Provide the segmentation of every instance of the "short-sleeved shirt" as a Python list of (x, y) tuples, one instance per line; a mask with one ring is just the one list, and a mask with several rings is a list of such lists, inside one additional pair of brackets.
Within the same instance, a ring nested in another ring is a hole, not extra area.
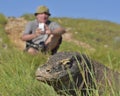
[[(30, 34), (35, 33), (35, 32), (38, 27), (39, 23), (38, 24), (37, 20), (33, 20), (33, 21), (28, 22), (27, 26), (26, 24), (25, 30), (23, 34), (23, 35), (28, 34)], [(35, 44), (40, 44), (40, 42), (45, 42), (48, 37), (48, 34), (43, 34), (39, 36), (31, 40), (30, 40), (26, 42), (31, 42)], [(58, 23), (54, 22), (48, 20), (46, 23), (51, 31), (52, 31), (57, 28), (61, 27)]]

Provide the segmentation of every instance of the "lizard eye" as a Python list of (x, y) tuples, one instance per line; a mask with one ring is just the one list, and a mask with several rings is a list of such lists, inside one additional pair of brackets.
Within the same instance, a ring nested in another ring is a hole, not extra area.
[(60, 64), (63, 65), (63, 66), (65, 70), (72, 67), (72, 61), (69, 59), (64, 59), (60, 61)]
[(65, 70), (72, 67), (72, 62), (67, 62), (64, 67), (65, 69)]

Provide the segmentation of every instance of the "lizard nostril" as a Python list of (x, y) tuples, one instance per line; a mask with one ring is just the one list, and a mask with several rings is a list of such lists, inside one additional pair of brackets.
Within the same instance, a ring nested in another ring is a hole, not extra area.
[(47, 69), (46, 72), (50, 72), (50, 69)]

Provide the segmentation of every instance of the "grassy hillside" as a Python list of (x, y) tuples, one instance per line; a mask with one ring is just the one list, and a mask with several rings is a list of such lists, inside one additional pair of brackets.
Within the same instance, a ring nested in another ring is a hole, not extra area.
[[(0, 23), (0, 95), (5, 96), (49, 96), (57, 96), (56, 93), (52, 87), (40, 82), (35, 79), (35, 71), (39, 65), (40, 65), (44, 64), (49, 56), (50, 55), (39, 54), (35, 56), (31, 56), (28, 54), (16, 48), (11, 42), (7, 36), (4, 29), (4, 23)], [(75, 51), (89, 55), (91, 58), (100, 62), (112, 69), (120, 72), (120, 25), (107, 21), (91, 20), (83, 19), (63, 18), (50, 18), (51, 20), (59, 22), (59, 23), (67, 29), (69, 29), (68, 33), (72, 33), (73, 38), (70, 38), (70, 39), (79, 41), (89, 45), (90, 46), (96, 50), (89, 50), (89, 48), (81, 46), (80, 45), (73, 42), (69, 42), (65, 39), (60, 47), (59, 51)], [(29, 20), (33, 20), (31, 19), (33, 17), (29, 16), (27, 16), (31, 18), (26, 18)], [(110, 94), (105, 92), (105, 96), (110, 96), (108, 95)], [(113, 96), (119, 96), (120, 94), (113, 94)], [(1, 17), (0, 18), (0, 20), (4, 20)]]
[[(99, 61), (108, 66), (109, 66), (110, 62), (112, 63), (112, 67), (119, 71), (120, 67), (120, 59), (119, 61), (120, 55), (120, 25), (118, 24), (113, 23), (108, 21), (90, 20), (84, 19), (80, 19), (62, 18), (52, 18), (52, 20), (56, 21), (66, 27), (64, 28), (68, 28), (71, 30), (68, 32), (72, 33), (74, 39), (76, 39), (90, 45), (91, 47), (95, 49), (95, 51), (92, 51), (88, 49), (83, 49), (82, 46), (73, 45), (75, 47), (71, 48), (73, 46), (69, 46), (70, 44), (67, 46), (63, 46), (67, 48), (64, 49), (68, 49), (74, 51), (86, 52), (86, 50), (88, 55), (89, 53), (92, 57), (93, 58)], [(66, 41), (62, 43), (64, 44), (66, 42), (67, 43)], [(82, 51), (81, 49), (82, 47)]]

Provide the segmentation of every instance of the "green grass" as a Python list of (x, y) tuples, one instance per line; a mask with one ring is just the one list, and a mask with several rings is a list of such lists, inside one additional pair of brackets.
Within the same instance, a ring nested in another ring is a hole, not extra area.
[(7, 18), (3, 15), (5, 14), (0, 13), (0, 25), (5, 25), (7, 22)]
[(19, 52), (20, 51), (13, 49), (15, 50), (6, 51), (2, 52), (5, 54), (0, 56), (1, 60), (0, 67), (0, 78), (1, 76), (0, 83), (0, 93), (4, 95), (5, 96), (40, 96), (46, 96), (48, 94), (52, 94), (49, 96), (53, 96), (54, 90), (49, 86), (45, 84), (38, 82), (35, 78), (35, 72), (38, 66), (41, 64), (45, 63), (46, 59), (47, 59), (46, 56), (42, 55), (43, 54), (37, 56), (37, 55), (33, 57), (33, 56), (28, 55), (27, 53)]
[[(0, 76), (0, 94), (3, 96), (49, 96), (57, 96), (56, 93), (52, 87), (45, 84), (36, 80), (35, 76), (35, 72), (37, 68), (41, 65), (45, 63), (49, 55), (39, 54), (35, 56), (32, 56), (17, 49), (15, 47), (8, 38), (4, 30), (4, 24), (6, 23), (1, 23), (0, 26)], [(63, 18), (51, 18), (51, 20), (59, 22), (62, 25), (66, 28), (71, 28), (70, 32), (73, 34), (73, 38), (80, 41), (84, 42), (88, 44), (97, 50), (93, 51), (78, 45), (72, 42), (63, 41), (62, 45), (60, 46), (59, 51), (76, 51), (82, 53), (88, 54), (91, 58), (98, 61), (112, 69), (120, 72), (120, 54), (119, 56), (120, 50), (120, 46), (115, 47), (114, 38), (118, 36), (120, 36), (120, 25), (111, 22), (105, 21), (91, 20), (83, 19)], [(107, 88), (104, 94), (106, 94), (103, 96), (108, 96)], [(114, 93), (113, 96), (120, 96), (116, 93)], [(7, 46), (7, 48), (4, 47), (5, 43)], [(29, 17), (28, 15), (24, 15), (28, 17)], [(30, 20), (31, 20), (31, 16), (30, 16)], [(1, 17), (0, 20), (2, 20)]]

